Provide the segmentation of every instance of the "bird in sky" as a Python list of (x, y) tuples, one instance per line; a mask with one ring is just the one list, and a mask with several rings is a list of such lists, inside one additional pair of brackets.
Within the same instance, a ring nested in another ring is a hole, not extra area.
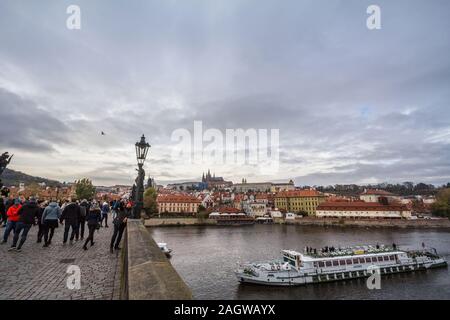
[(101, 133), (102, 136), (106, 135), (102, 130)]

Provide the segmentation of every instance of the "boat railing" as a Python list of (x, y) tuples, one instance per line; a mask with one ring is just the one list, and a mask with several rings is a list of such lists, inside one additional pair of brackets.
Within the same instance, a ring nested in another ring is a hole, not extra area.
[(310, 252), (305, 255), (315, 258), (337, 257), (344, 256), (358, 256), (362, 254), (383, 253), (397, 251), (395, 248), (385, 246), (377, 248), (372, 246), (365, 246), (361, 247), (357, 247), (341, 248), (335, 251), (332, 251), (312, 253)]

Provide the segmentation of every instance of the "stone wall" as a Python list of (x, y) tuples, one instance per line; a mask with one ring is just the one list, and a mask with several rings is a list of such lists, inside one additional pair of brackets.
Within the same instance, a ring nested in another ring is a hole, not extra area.
[(450, 220), (446, 219), (427, 220), (423, 219), (412, 220), (402, 219), (361, 219), (339, 218), (327, 218), (307, 217), (302, 218), (298, 218), (293, 221), (286, 221), (284, 222), (278, 221), (279, 223), (317, 226), (340, 226), (363, 227), (387, 227), (410, 228), (450, 228)]
[(146, 219), (144, 223), (146, 227), (150, 227), (173, 226), (185, 226), (206, 225), (217, 225), (217, 221), (213, 219), (208, 219), (186, 218), (152, 218), (150, 219)]
[(192, 299), (192, 293), (153, 239), (140, 219), (129, 219), (127, 225), (122, 257), (121, 299), (136, 300), (185, 300)]

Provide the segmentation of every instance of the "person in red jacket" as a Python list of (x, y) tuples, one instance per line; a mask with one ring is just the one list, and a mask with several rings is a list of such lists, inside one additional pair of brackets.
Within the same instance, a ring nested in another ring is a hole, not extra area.
[(13, 205), (8, 209), (7, 214), (7, 219), (8, 219), (3, 238), (3, 240), (0, 244), (4, 244), (6, 243), (10, 233), (13, 230), (15, 230), (16, 225), (19, 220), (19, 211), (22, 207), (21, 203), (19, 199), (15, 199), (14, 201), (14, 205)]

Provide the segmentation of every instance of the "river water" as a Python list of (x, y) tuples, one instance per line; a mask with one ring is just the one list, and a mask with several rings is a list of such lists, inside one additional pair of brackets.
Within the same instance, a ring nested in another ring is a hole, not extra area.
[(370, 244), (396, 244), (419, 248), (423, 242), (428, 246), (436, 248), (438, 253), (450, 261), (450, 232), (441, 230), (430, 230), (379, 228), (373, 229), (283, 225), (253, 225), (255, 226), (217, 227), (199, 227), (195, 226), (154, 228), (149, 229), (155, 240), (159, 242), (166, 242), (173, 251), (172, 264), (192, 290), (195, 299), (450, 299), (450, 274), (447, 268), (435, 269), (421, 272), (382, 276), (381, 290), (369, 290), (364, 279), (349, 280), (331, 283), (317, 284), (298, 287), (275, 287), (241, 284), (237, 280), (233, 272), (238, 262), (263, 261), (281, 258), (280, 249), (292, 249), (302, 251), (305, 246), (320, 248), (326, 246), (344, 246)]

